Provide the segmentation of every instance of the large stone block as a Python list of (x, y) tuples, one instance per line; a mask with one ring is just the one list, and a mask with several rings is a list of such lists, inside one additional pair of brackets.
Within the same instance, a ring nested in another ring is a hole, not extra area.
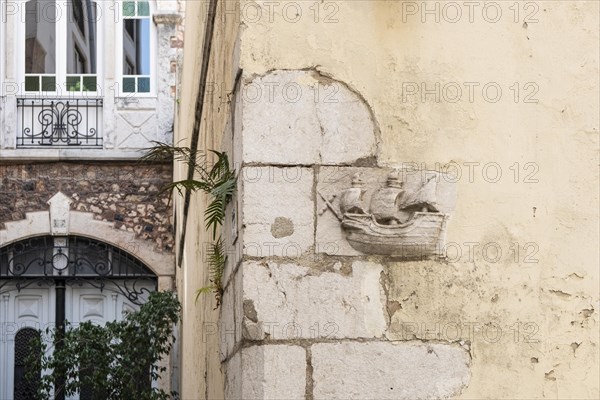
[(405, 399), (409, 400), (420, 399), (438, 399), (456, 396), (468, 384), (470, 377), (469, 367), (470, 357), (465, 349), (452, 345), (399, 342), (346, 342), (342, 343), (322, 343), (311, 346), (314, 388), (314, 399)]
[(314, 245), (314, 221), (313, 170), (309, 168), (291, 167), (287, 168), (267, 167), (244, 167), (239, 178), (243, 179), (242, 209), (244, 254), (256, 257), (271, 257), (275, 256), (298, 257)]
[(240, 366), (242, 371), (228, 371), (227, 375), (241, 375), (241, 382), (235, 382), (237, 378), (230, 378), (231, 389), (225, 392), (235, 393), (236, 389), (241, 392), (239, 397), (231, 397), (238, 399), (271, 399), (275, 400), (284, 399), (289, 400), (305, 398), (306, 374), (306, 351), (303, 347), (284, 345), (269, 345), (265, 346), (254, 346), (242, 349), (240, 362), (236, 361), (231, 364)]
[(341, 82), (325, 77), (314, 71), (275, 71), (247, 83), (243, 89), (243, 157), (245, 162), (269, 163), (286, 165), (305, 164), (348, 164), (362, 158), (374, 157), (376, 153), (376, 126), (370, 109), (361, 97)]
[(244, 298), (244, 333), (247, 340), (280, 340), (322, 338), (365, 338), (382, 337), (387, 325), (385, 314), (385, 294), (379, 283), (383, 267), (374, 263), (357, 261), (353, 263), (351, 273), (344, 275), (341, 270), (341, 263), (331, 266), (332, 272), (319, 272), (304, 266), (293, 264), (287, 264), (248, 262), (243, 264)]

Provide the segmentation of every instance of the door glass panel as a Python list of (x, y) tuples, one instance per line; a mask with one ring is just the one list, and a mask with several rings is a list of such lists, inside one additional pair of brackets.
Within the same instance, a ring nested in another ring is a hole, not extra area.
[(56, 3), (52, 0), (31, 0), (26, 3), (26, 9), (25, 24), (26, 28), (25, 43), (25, 73), (30, 74), (56, 74)]
[(32, 379), (28, 379), (28, 374), (27, 365), (28, 358), (33, 357), (41, 362), (41, 348), (38, 346), (34, 346), (34, 340), (40, 340), (40, 335), (37, 330), (30, 328), (21, 329), (15, 336), (14, 363), (14, 400), (29, 400), (35, 398), (40, 384), (41, 370), (39, 365), (35, 365), (36, 371), (31, 371)]

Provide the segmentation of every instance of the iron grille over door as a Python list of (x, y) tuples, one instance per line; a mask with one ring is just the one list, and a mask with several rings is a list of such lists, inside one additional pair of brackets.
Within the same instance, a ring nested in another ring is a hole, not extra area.
[(63, 237), (55, 237), (46, 236), (33, 238), (10, 245), (0, 249), (0, 289), (9, 282), (16, 282), (19, 290), (35, 284), (44, 283), (53, 286), (57, 280), (63, 281), (68, 285), (74, 285), (84, 281), (102, 290), (108, 282), (115, 284), (128, 300), (139, 305), (143, 302), (142, 296), (149, 293), (146, 287), (150, 284), (156, 285), (156, 275), (140, 261), (127, 252), (108, 244), (91, 239), (77, 236)]

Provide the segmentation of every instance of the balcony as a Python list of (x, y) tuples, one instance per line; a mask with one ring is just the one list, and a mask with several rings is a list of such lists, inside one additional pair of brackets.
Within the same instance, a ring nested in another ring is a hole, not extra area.
[(17, 98), (17, 123), (16, 148), (38, 148), (42, 147), (63, 148), (86, 148), (97, 149), (103, 147), (102, 121), (103, 100), (95, 98), (61, 99)]

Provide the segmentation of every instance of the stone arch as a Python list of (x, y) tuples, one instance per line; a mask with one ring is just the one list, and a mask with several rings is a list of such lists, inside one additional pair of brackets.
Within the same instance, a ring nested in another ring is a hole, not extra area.
[(141, 261), (159, 277), (159, 288), (165, 289), (170, 286), (170, 277), (175, 275), (174, 262), (174, 255), (170, 253), (161, 253), (154, 250), (153, 244), (136, 238), (135, 234), (113, 228), (112, 223), (95, 220), (92, 213), (68, 210), (64, 215), (68, 221), (67, 230), (58, 233), (51, 229), (53, 219), (52, 206), (50, 211), (44, 211), (27, 213), (24, 220), (5, 222), (6, 229), (0, 231), (0, 246), (5, 246), (32, 237), (48, 235), (76, 235), (104, 242), (131, 254)]
[(243, 85), (241, 94), (243, 103), (241, 117), (244, 133), (242, 137), (243, 160), (248, 163), (262, 163), (284, 165), (333, 165), (376, 166), (381, 146), (380, 129), (373, 111), (363, 95), (347, 83), (325, 74), (314, 68), (289, 70), (283, 69), (269, 71), (263, 75), (251, 76)]

